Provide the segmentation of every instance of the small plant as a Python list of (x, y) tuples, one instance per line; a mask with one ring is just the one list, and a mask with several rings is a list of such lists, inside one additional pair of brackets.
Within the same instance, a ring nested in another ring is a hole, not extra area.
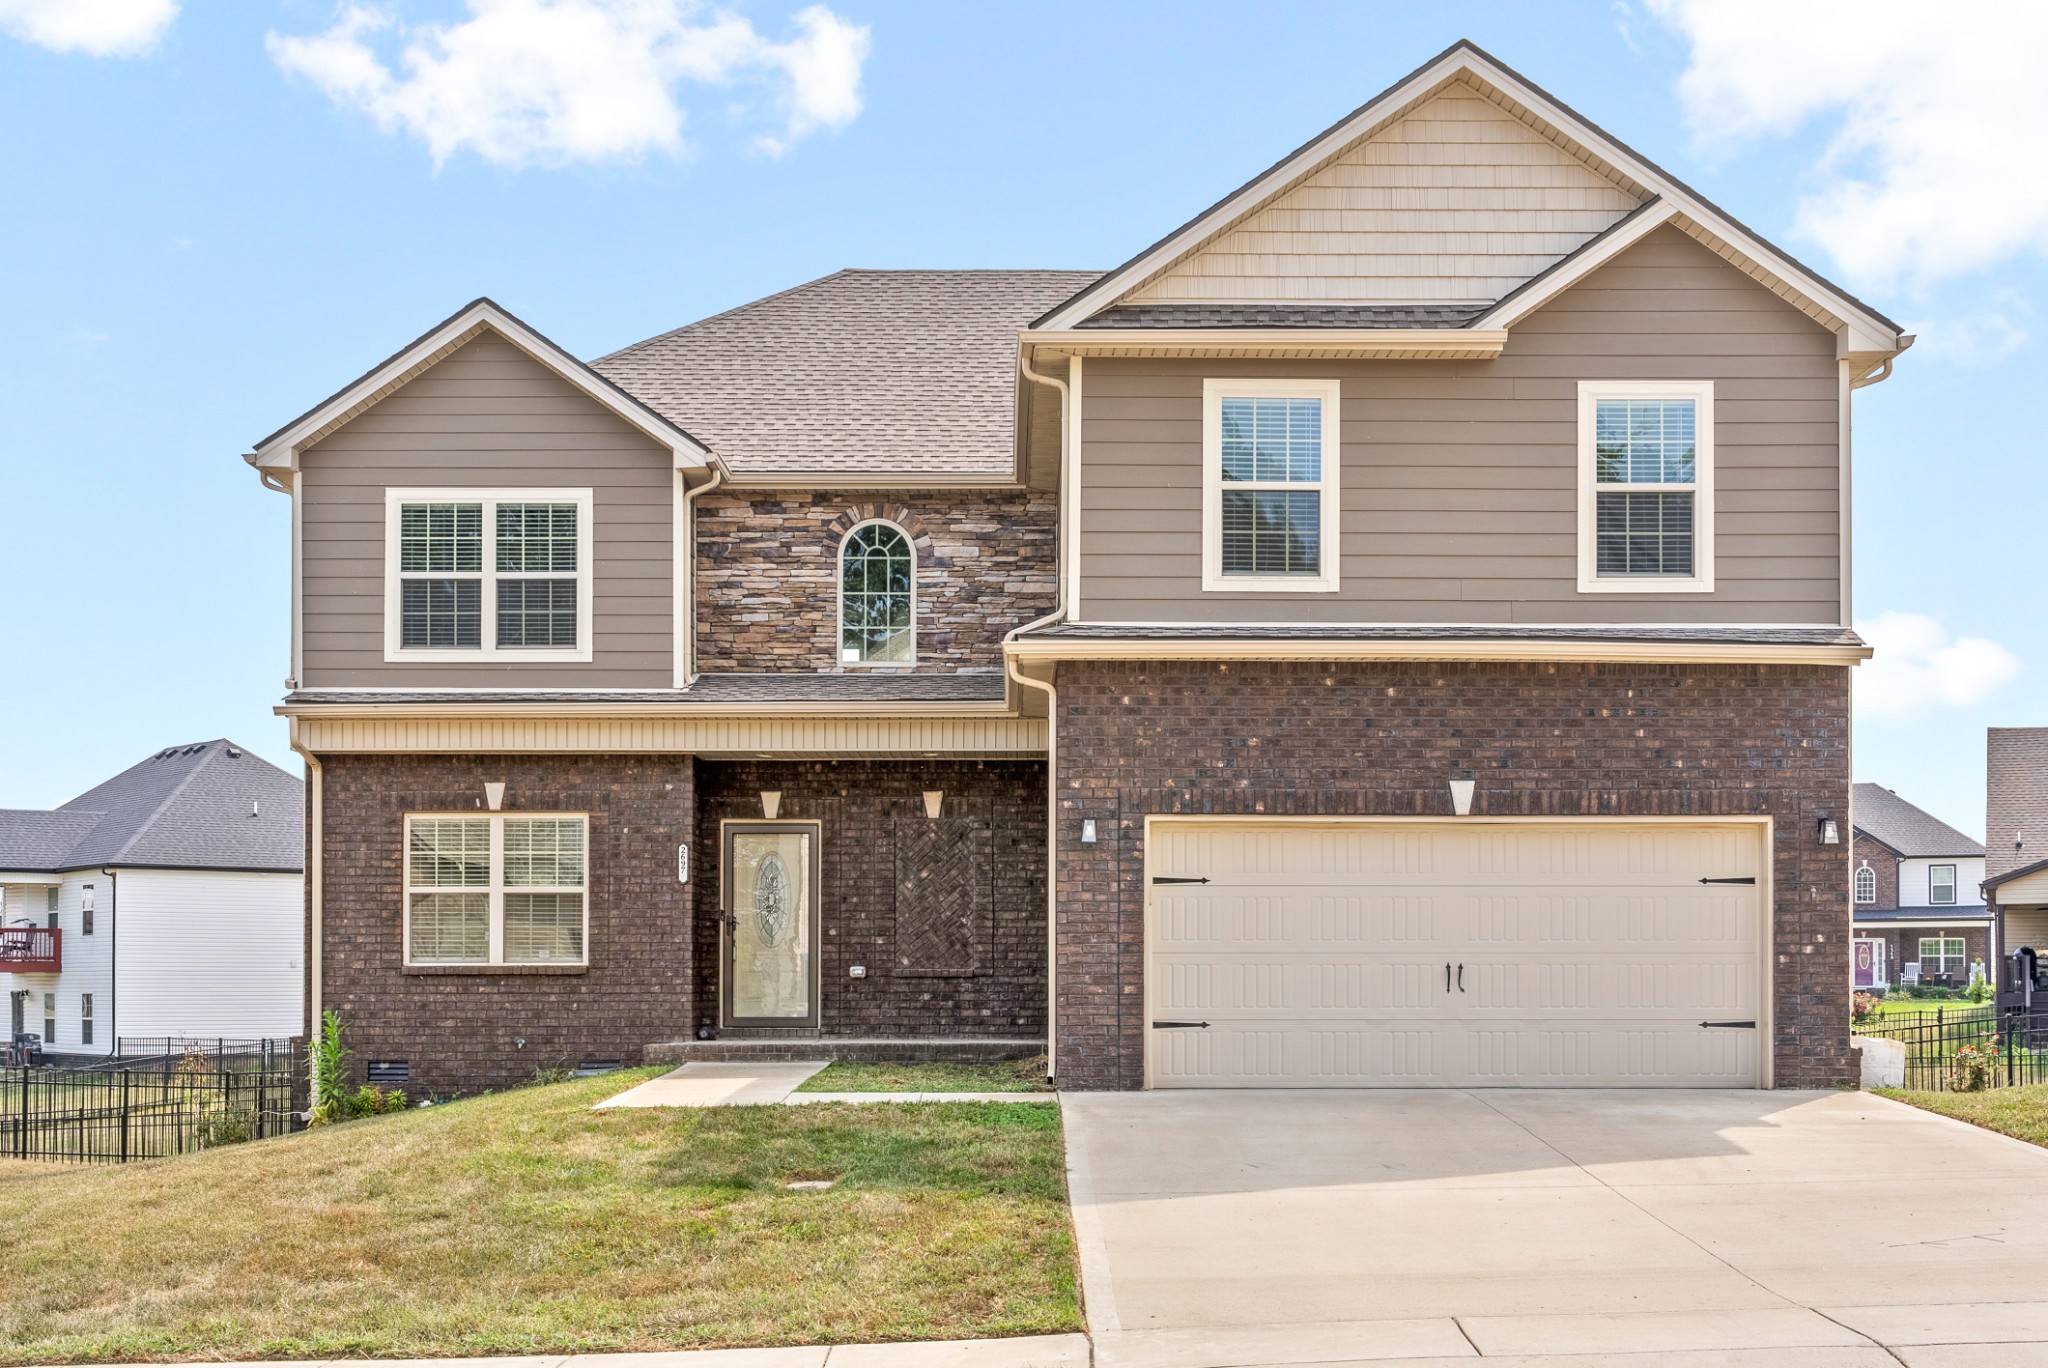
[(175, 1067), (175, 1072), (181, 1075), (194, 1076), (204, 1075), (214, 1072), (214, 1067), (207, 1059), (202, 1051), (196, 1047), (188, 1047), (183, 1053)]
[(254, 1134), (254, 1114), (245, 1107), (213, 1111), (203, 1116), (198, 1127), (197, 1140), (201, 1149), (248, 1142)]
[(1980, 976), (1973, 976), (1972, 980), (1964, 992), (1963, 997), (1972, 1003), (1979, 1004), (1989, 1001), (1993, 994), (1988, 982)]
[(563, 1065), (537, 1067), (528, 1081), (528, 1086), (540, 1086), (563, 1083), (573, 1081), (576, 1076), (575, 1070)]
[(1998, 1050), (1999, 1038), (1994, 1035), (1979, 1043), (1960, 1045), (1952, 1059), (1948, 1084), (1950, 1091), (1967, 1092), (1980, 1091), (1990, 1086), (1993, 1071), (1999, 1060)]
[(400, 1090), (386, 1090), (366, 1084), (347, 1094), (343, 1103), (341, 1119), (354, 1119), (397, 1112), (405, 1109), (409, 1103), (406, 1094)]
[(1852, 994), (1852, 1024), (1862, 1024), (1875, 1014), (1878, 1008), (1879, 999), (1869, 992), (1857, 991)]
[(343, 1026), (338, 1016), (331, 1009), (323, 1014), (319, 1030), (308, 1048), (311, 1101), (309, 1124), (318, 1125), (348, 1119), (351, 1096), (348, 1087), (348, 1062), (352, 1054), (343, 1043)]

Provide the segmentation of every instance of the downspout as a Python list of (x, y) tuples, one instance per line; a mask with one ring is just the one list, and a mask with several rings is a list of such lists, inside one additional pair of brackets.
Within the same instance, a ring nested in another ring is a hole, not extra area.
[(679, 577), (682, 581), (684, 597), (682, 617), (686, 640), (683, 688), (693, 687), (700, 674), (697, 665), (697, 620), (695, 594), (696, 565), (697, 557), (694, 528), (695, 502), (697, 498), (718, 488), (725, 482), (727, 472), (722, 462), (714, 458), (710, 465), (712, 479), (693, 489), (686, 485), (682, 497), (683, 523), (681, 545), (677, 548)]
[(109, 978), (108, 982), (109, 1018), (108, 1047), (103, 1057), (112, 1061), (119, 1054), (118, 1015), (118, 871), (110, 867), (102, 867), (100, 872), (109, 878)]
[[(1066, 616), (1067, 522), (1063, 507), (1056, 508), (1057, 522), (1055, 606), (1052, 612), (1012, 630), (1004, 638), (1005, 673), (1015, 684), (1044, 694), (1048, 723), (1047, 778), (1047, 983), (1046, 1032), (1048, 1080), (1056, 1078), (1057, 947), (1058, 805), (1058, 704), (1055, 684), (1026, 677), (1008, 648), (1021, 635), (1058, 622)], [(1019, 373), (1028, 382), (1050, 385), (1059, 392), (1061, 407), (1061, 442), (1058, 495), (1061, 501), (1075, 497), (1070, 480), (1075, 435), (1070, 420), (1070, 390), (1067, 381), (1032, 370), (1028, 354), (1019, 353)]]
[(319, 759), (301, 743), (298, 718), (291, 718), (289, 730), (291, 748), (300, 755), (307, 768), (308, 786), (308, 806), (306, 875), (308, 900), (307, 970), (308, 1042), (317, 1034), (322, 1013), (323, 876), (324, 814), (323, 768)]

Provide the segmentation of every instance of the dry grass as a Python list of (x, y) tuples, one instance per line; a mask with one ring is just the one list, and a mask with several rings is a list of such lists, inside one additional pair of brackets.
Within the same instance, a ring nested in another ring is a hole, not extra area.
[[(379, 1357), (572, 1352), (986, 1336), (1069, 1331), (1080, 1327), (1057, 1109), (1044, 1104), (950, 1104), (589, 1111), (591, 1102), (652, 1075), (644, 1071), (509, 1093), (156, 1163), (97, 1169), (13, 1164), (0, 1168), (0, 1363), (197, 1358)], [(784, 1181), (837, 1178), (829, 1192), (788, 1192)]]
[(853, 1061), (837, 1061), (799, 1086), (798, 1092), (1050, 1092), (1044, 1055), (1027, 1059), (984, 1064), (937, 1062), (915, 1063), (877, 1063)]
[(1880, 1095), (2042, 1146), (2048, 1146), (2048, 1085), (2031, 1085), (1970, 1092), (1948, 1092), (1878, 1089)]

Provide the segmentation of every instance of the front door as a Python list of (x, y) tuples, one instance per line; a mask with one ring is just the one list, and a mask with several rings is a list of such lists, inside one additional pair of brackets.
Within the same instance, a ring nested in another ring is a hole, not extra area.
[(1884, 983), (1883, 942), (1874, 939), (1860, 938), (1854, 941), (1854, 968), (1853, 987), (1860, 989), (1872, 988)]
[(814, 822), (725, 822), (721, 886), (723, 894), (722, 1017), (726, 1026), (804, 1026), (818, 1023), (818, 883), (820, 827)]

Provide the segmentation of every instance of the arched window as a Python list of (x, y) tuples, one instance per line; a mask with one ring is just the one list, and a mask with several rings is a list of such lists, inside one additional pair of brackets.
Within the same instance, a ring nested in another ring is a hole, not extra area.
[(1877, 883), (1875, 870), (1866, 863), (1855, 870), (1854, 877), (1854, 899), (1857, 904), (1874, 904), (1877, 899)]
[(914, 662), (914, 557), (909, 539), (902, 529), (888, 522), (871, 522), (855, 527), (846, 537), (840, 550), (840, 661), (845, 664), (910, 664)]

